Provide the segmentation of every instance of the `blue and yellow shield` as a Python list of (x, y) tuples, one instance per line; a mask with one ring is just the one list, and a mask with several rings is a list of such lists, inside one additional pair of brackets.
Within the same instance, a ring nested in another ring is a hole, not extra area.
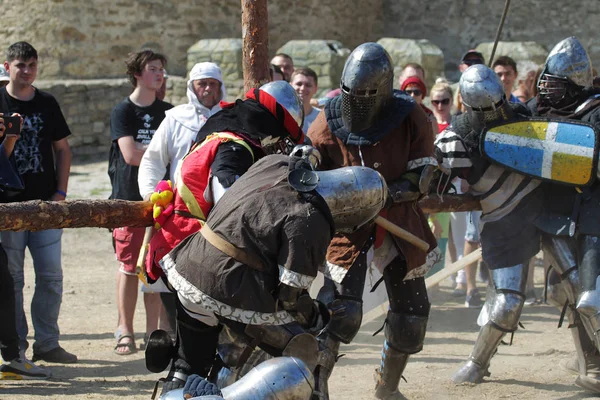
[(576, 121), (562, 121), (546, 119), (532, 119), (519, 121), (491, 127), (482, 135), (481, 143), (482, 153), (494, 162), (527, 175), (534, 177), (574, 186), (587, 186), (593, 182), (597, 163), (598, 145), (598, 134), (592, 125)]

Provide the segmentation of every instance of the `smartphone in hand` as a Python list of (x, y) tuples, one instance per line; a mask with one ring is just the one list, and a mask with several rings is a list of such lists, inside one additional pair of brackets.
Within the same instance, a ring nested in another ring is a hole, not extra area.
[(3, 116), (4, 124), (6, 128), (4, 132), (5, 136), (19, 136), (20, 132), (20, 128), (21, 118), (18, 116)]

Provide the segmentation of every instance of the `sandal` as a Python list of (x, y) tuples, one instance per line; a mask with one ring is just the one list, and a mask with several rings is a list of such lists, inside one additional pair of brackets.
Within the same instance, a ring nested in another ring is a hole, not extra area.
[[(114, 349), (114, 353), (118, 355), (129, 355), (135, 353), (137, 350), (134, 340), (134, 336), (131, 334), (124, 334), (118, 336), (116, 345)], [(121, 341), (126, 338), (128, 338), (132, 341), (125, 343), (121, 343)], [(118, 349), (121, 349), (126, 347), (126, 351), (118, 351)]]

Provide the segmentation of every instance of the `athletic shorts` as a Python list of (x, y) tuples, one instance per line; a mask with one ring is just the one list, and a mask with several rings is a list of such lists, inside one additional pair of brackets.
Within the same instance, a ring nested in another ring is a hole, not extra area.
[(113, 241), (117, 260), (119, 263), (119, 271), (120, 271), (127, 275), (136, 275), (136, 265), (145, 233), (145, 227), (121, 227), (113, 230)]

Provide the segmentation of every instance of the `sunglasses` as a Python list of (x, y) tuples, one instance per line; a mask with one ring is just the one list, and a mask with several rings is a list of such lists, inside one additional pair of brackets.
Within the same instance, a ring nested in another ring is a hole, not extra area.
[(481, 64), (483, 64), (483, 60), (479, 59), (466, 59), (468, 60), (463, 60), (462, 63), (468, 66), (476, 65)]
[(446, 99), (438, 100), (431, 100), (431, 103), (437, 106), (437, 105), (441, 104), (445, 106), (450, 104), (450, 98), (444, 98)]
[(408, 89), (404, 91), (409, 95), (413, 96), (422, 96), (422, 91), (417, 89), (411, 90)]

